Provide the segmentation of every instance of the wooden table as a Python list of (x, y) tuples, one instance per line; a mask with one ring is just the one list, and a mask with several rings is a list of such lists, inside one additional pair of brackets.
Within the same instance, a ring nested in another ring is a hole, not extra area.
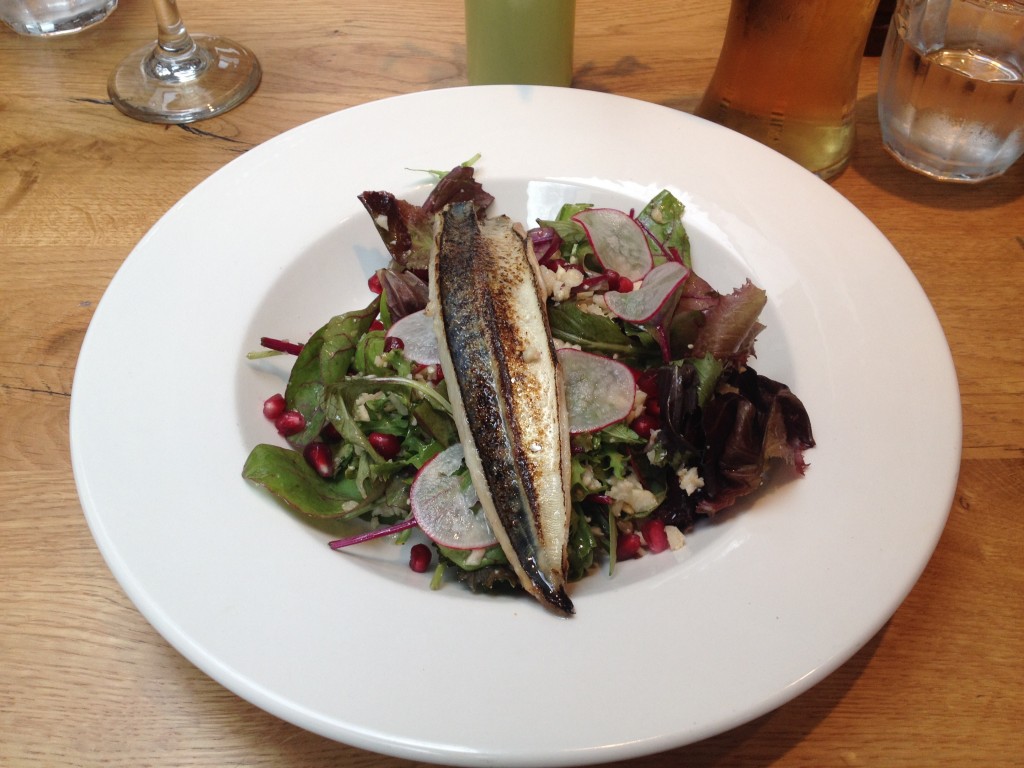
[[(0, 29), (0, 493), (0, 766), (408, 766), (410, 762), (377, 756), (312, 735), (260, 711), (201, 674), (154, 632), (113, 581), (87, 529), (73, 482), (68, 445), (68, 407), (77, 354), (94, 309), (116, 269), (160, 215), (191, 188), (243, 151), (312, 118), (381, 97), (465, 84), (461, 3), (438, 0), (386, 3), (297, 0), (241, 4), (220, 0), (184, 4), (183, 12), (191, 30), (224, 33), (254, 48), (266, 72), (256, 96), (235, 111), (192, 127), (161, 127), (121, 117), (106, 101), (106, 76), (123, 55), (154, 37), (153, 9), (143, 0), (124, 0), (107, 22), (80, 35), (58, 40), (29, 40)], [(902, 254), (933, 302), (951, 345), (962, 389), (964, 433), (962, 470), (947, 529), (921, 580), (891, 621), (860, 652), (820, 685), (769, 715), (702, 743), (630, 763), (636, 766), (718, 765), (901, 766), (1024, 765), (1024, 317), (1024, 162), (990, 184), (972, 188), (937, 184), (900, 168), (882, 151), (875, 111), (877, 61), (869, 58), (862, 69), (856, 158), (834, 186), (874, 222)], [(711, 74), (721, 42), (727, 4), (717, 1), (580, 0), (574, 85), (692, 110)]]

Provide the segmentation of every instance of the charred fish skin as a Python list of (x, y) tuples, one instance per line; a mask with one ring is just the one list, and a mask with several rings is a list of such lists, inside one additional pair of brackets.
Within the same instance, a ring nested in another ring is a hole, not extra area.
[(435, 225), (435, 249), (430, 265), (430, 291), (444, 374), (471, 476), (493, 530), (525, 589), (558, 613), (570, 615), (575, 611), (565, 589), (569, 511), (569, 442), (561, 375), (549, 330), (539, 275), (525, 235), (505, 216), (479, 222), (470, 204), (455, 203), (439, 213)]

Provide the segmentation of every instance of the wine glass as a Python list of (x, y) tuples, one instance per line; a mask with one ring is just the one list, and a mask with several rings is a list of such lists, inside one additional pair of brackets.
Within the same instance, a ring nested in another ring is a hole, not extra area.
[(261, 77), (261, 68), (254, 54), (243, 46), (223, 37), (188, 33), (177, 10), (176, 0), (153, 0), (158, 29), (158, 41), (132, 53), (115, 68), (108, 81), (108, 92), (113, 103), (124, 114), (146, 122), (180, 124), (205, 119), (228, 111), (246, 99), (256, 89)]

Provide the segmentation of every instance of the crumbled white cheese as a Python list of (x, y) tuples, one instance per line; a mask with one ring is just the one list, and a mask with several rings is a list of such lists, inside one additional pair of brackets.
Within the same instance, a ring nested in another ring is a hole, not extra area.
[(354, 418), (358, 421), (370, 421), (371, 417), (366, 407), (366, 403), (386, 398), (384, 392), (377, 392), (375, 393), (363, 393), (358, 395), (354, 403)]
[(647, 394), (638, 387), (635, 390), (635, 394), (633, 406), (626, 419), (626, 423), (630, 424), (644, 412)]
[(641, 514), (651, 511), (657, 507), (658, 501), (654, 494), (644, 488), (634, 475), (629, 475), (624, 478), (613, 480), (607, 494), (613, 499), (631, 507), (636, 513)]
[(678, 481), (681, 489), (687, 493), (687, 495), (691, 495), (699, 489), (704, 487), (704, 480), (699, 475), (696, 467), (681, 467), (677, 472)]
[(390, 406), (389, 410), (404, 416), (408, 415), (409, 411), (408, 407), (404, 399), (394, 392), (390, 392), (387, 396)]
[(608, 309), (603, 295), (597, 295), (592, 295), (590, 301), (578, 301), (577, 306), (580, 311), (590, 314), (612, 318), (616, 316)]
[(582, 349), (581, 345), (568, 342), (566, 342), (554, 336), (552, 340), (556, 350), (561, 349), (573, 349), (580, 350)]
[[(617, 520), (622, 514), (623, 511), (627, 506), (623, 500), (619, 499), (613, 501), (609, 508), (609, 513), (610, 519), (616, 519), (618, 527), (621, 529), (621, 522)], [(630, 513), (628, 509), (626, 513)]]
[(580, 285), (584, 279), (583, 273), (576, 269), (565, 269), (561, 264), (553, 271), (545, 266), (541, 266), (540, 270), (547, 296), (556, 301), (564, 301), (571, 297), (571, 289)]
[(659, 440), (658, 436), (661, 430), (659, 429), (652, 429), (648, 441), (649, 450), (645, 453), (649, 462), (655, 466), (665, 466), (669, 457), (669, 452), (663, 443)]
[(426, 365), (418, 370), (414, 371), (412, 377), (413, 379), (431, 382), (436, 378), (437, 372), (437, 365)]
[(685, 545), (685, 537), (681, 530), (675, 526), (671, 525), (665, 525), (665, 531), (670, 549), (673, 551), (680, 549)]
[(599, 490), (601, 487), (601, 483), (595, 476), (591, 467), (587, 466), (584, 470), (579, 481), (582, 486), (587, 490), (593, 492)]

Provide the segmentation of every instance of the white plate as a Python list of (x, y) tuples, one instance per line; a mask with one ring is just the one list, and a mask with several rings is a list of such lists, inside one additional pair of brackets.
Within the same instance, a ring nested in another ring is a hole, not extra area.
[[(465, 765), (569, 765), (635, 757), (702, 739), (759, 716), (813, 686), (856, 652), (895, 611), (922, 571), (944, 526), (958, 473), (961, 423), (957, 383), (947, 345), (932, 308), (897, 252), (861, 214), (830, 187), (763, 146), (689, 115), (651, 104), (586, 91), (506, 86), (432, 91), (371, 103), (313, 121), (251, 150), (199, 185), (160, 220), (125, 261), (98, 307), (78, 360), (71, 410), (72, 455), (81, 501), (100, 550), (125, 591), (155, 628), (195, 665), (241, 697), (301, 727), (359, 747), (414, 759)], [(478, 177), (498, 199), (492, 210), (529, 221), (553, 214), (564, 200), (637, 207), (664, 186), (684, 199), (697, 269), (723, 289), (750, 277), (769, 292), (756, 368), (791, 385), (809, 409), (817, 441), (807, 478), (774, 487), (739, 513), (692, 533), (684, 550), (645, 558), (586, 580), (573, 590), (577, 616), (558, 620), (529, 599), (477, 597), (452, 584), (435, 593), (405, 565), (398, 547), (381, 543), (340, 554), (325, 546), (330, 536), (296, 519), (239, 477), (249, 448), (274, 437), (259, 404), (284, 385), (285, 364), (245, 362), (262, 334), (302, 340), (332, 315), (367, 302), (366, 278), (387, 256), (355, 195), (374, 188), (421, 200), (432, 181), (412, 168), (449, 168), (478, 152)]]

